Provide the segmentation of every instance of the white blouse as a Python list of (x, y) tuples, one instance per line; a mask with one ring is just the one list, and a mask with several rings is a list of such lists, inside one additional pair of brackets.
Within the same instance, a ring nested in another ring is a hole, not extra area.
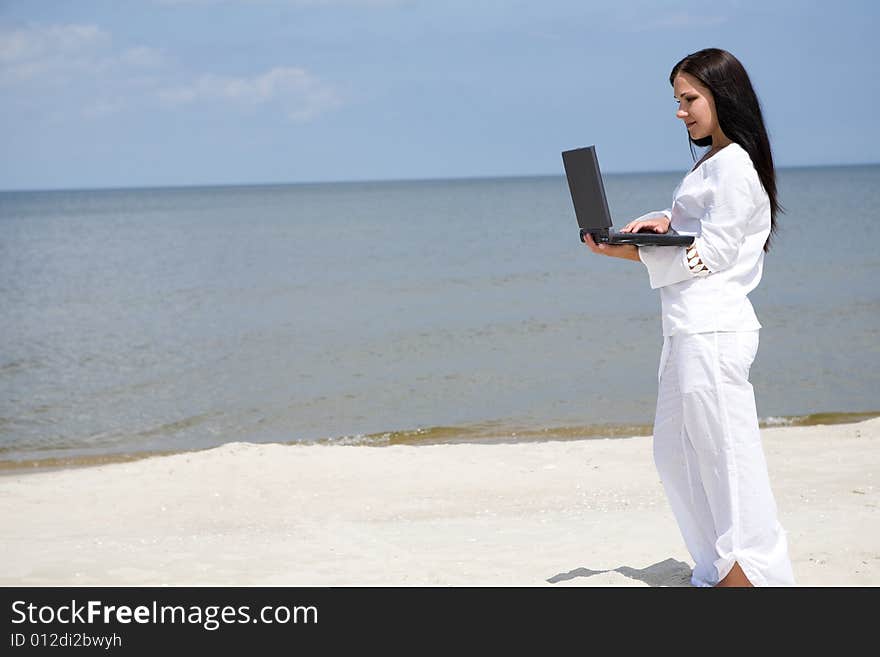
[[(670, 229), (681, 234), (696, 236), (693, 247), (639, 246), (639, 258), (647, 266), (651, 288), (660, 289), (663, 335), (720, 331), (739, 331), (759, 329), (761, 325), (747, 296), (761, 281), (764, 257), (763, 248), (771, 227), (769, 198), (746, 151), (734, 142), (716, 153), (685, 176), (674, 192), (672, 208), (662, 211), (671, 221)], [(638, 218), (643, 219), (659, 216), (661, 212), (650, 212)]]

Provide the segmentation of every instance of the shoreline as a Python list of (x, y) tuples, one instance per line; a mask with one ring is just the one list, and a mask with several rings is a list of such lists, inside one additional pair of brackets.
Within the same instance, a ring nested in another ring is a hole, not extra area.
[[(7, 529), (0, 541), (7, 565), (0, 577), (1, 586), (185, 586), (689, 586), (690, 562), (653, 465), (650, 435), (627, 438), (486, 444), (393, 445), (381, 450), (360, 446), (231, 443), (207, 450), (91, 467), (0, 476), (0, 494)], [(780, 519), (787, 532), (797, 583), (803, 586), (880, 586), (880, 417), (856, 423), (763, 428), (761, 432)]]
[[(652, 435), (653, 425), (619, 424), (551, 427), (540, 429), (510, 425), (506, 427), (499, 422), (489, 421), (465, 426), (443, 426), (401, 430), (328, 438), (311, 441), (290, 441), (264, 442), (234, 441), (258, 445), (275, 444), (292, 446), (297, 445), (326, 445), (384, 447), (395, 445), (422, 446), (448, 444), (517, 444), (533, 442), (608, 439), (616, 439)], [(48, 472), (136, 461), (153, 457), (196, 453), (221, 447), (228, 442), (215, 445), (188, 449), (117, 451), (93, 453), (80, 453), (72, 448), (69, 455), (34, 457), (28, 451), (26, 457), (9, 459), (0, 454), (0, 479), (11, 474)], [(758, 420), (761, 428), (847, 424), (880, 417), (880, 411), (859, 412), (825, 412), (791, 416), (771, 416)]]

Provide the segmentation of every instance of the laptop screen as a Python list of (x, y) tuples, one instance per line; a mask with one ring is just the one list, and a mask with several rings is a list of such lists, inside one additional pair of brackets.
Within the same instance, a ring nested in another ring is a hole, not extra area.
[(595, 145), (561, 152), (575, 213), (580, 229), (603, 230), (612, 227), (612, 222), (597, 158)]

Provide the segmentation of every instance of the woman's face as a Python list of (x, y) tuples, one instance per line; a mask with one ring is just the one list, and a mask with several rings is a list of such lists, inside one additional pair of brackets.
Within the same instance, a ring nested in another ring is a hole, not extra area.
[(710, 91), (695, 78), (686, 73), (680, 73), (674, 79), (673, 85), (675, 98), (679, 103), (679, 109), (675, 115), (685, 123), (691, 139), (698, 140), (711, 135), (720, 134), (720, 128), (718, 123), (714, 100)]

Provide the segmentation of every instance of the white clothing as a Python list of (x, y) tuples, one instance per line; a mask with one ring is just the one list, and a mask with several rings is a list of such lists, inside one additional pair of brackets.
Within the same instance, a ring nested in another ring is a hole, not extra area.
[(697, 587), (712, 586), (725, 577), (736, 561), (750, 582), (757, 586), (793, 586), (795, 582), (789, 558), (786, 533), (778, 521), (759, 430), (753, 389), (747, 377), (758, 346), (758, 330), (675, 335), (665, 338), (661, 360), (653, 442), (654, 461), (686, 545), (695, 563), (690, 582)]
[(639, 247), (640, 260), (647, 266), (651, 288), (660, 290), (664, 342), (658, 376), (658, 395), (654, 426), (654, 461), (686, 545), (695, 562), (691, 582), (696, 586), (712, 586), (725, 577), (736, 562), (753, 585), (794, 585), (785, 532), (779, 523), (761, 442), (754, 393), (747, 377), (758, 347), (760, 324), (747, 296), (761, 281), (765, 243), (771, 227), (769, 199), (745, 149), (732, 142), (686, 175), (673, 194), (672, 208), (664, 211), (674, 232), (694, 235), (698, 256), (689, 260), (685, 247)]
[[(663, 335), (717, 331), (754, 330), (761, 327), (747, 295), (756, 287), (762, 276), (764, 255), (763, 248), (770, 231), (771, 219), (769, 199), (747, 152), (735, 142), (719, 151), (686, 175), (674, 192), (672, 208), (662, 211), (671, 221), (670, 229), (681, 234), (695, 235), (695, 245), (701, 259), (711, 273), (706, 277), (697, 276), (689, 267), (685, 247), (653, 246), (638, 248), (639, 257), (648, 269), (651, 288), (660, 289)], [(662, 213), (653, 211), (638, 219), (646, 219)]]

